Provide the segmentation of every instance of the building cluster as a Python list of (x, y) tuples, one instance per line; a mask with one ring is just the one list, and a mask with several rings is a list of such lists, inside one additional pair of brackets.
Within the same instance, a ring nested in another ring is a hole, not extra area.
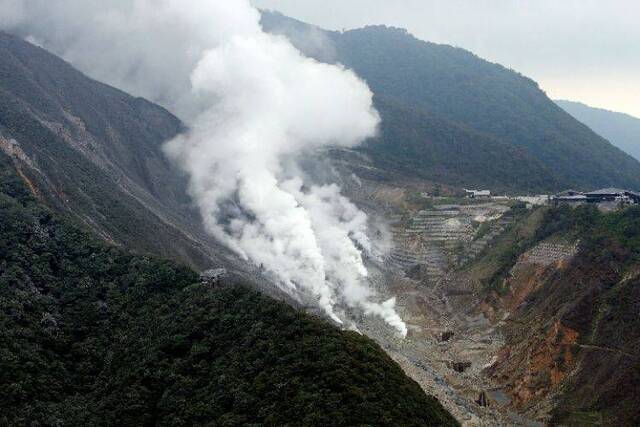
[(636, 204), (640, 203), (640, 193), (628, 190), (613, 188), (606, 188), (590, 192), (581, 192), (573, 190), (566, 190), (552, 197), (552, 200), (555, 205), (564, 204), (571, 204), (576, 205), (589, 203), (600, 204)]
[(528, 207), (542, 205), (548, 205), (550, 200), (550, 196), (546, 195), (522, 196), (517, 196), (511, 197), (506, 195), (502, 196), (492, 195), (491, 190), (473, 190), (465, 189), (466, 196), (470, 199), (477, 199), (498, 201), (505, 201), (514, 200), (526, 203)]

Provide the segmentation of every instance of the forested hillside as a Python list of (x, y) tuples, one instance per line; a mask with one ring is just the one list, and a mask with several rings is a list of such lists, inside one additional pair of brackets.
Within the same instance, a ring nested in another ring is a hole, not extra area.
[[(269, 31), (286, 35), (299, 47), (320, 60), (342, 63), (367, 81), (377, 98), (376, 105), (389, 123), (383, 124), (380, 141), (373, 141), (366, 147), (374, 159), (383, 165), (412, 163), (405, 173), (419, 175), (448, 184), (472, 186), (489, 185), (500, 189), (533, 190), (553, 190), (575, 187), (588, 189), (612, 185), (640, 189), (640, 163), (606, 141), (553, 103), (534, 81), (502, 66), (485, 61), (463, 49), (420, 41), (402, 29), (374, 26), (343, 32), (327, 32), (272, 12), (263, 12), (263, 26)], [(443, 150), (449, 150), (446, 155), (464, 162), (441, 164), (437, 173), (433, 169), (434, 159), (441, 160)], [(490, 162), (480, 152), (488, 150), (496, 152)], [(425, 124), (425, 117), (438, 120), (439, 125)], [(405, 115), (405, 111), (415, 111), (419, 114)], [(422, 144), (423, 150), (415, 150), (416, 144)], [(460, 135), (460, 127), (465, 129), (464, 135)], [(320, 41), (310, 45), (309, 40)], [(391, 127), (395, 132), (384, 131)], [(498, 175), (495, 169), (503, 169)], [(402, 116), (403, 122), (395, 121)]]
[(101, 243), (38, 203), (6, 157), (0, 153), (0, 396), (0, 425), (284, 425), (294, 420), (305, 425), (457, 425), (435, 399), (429, 397), (371, 340), (352, 332), (344, 332), (232, 281), (214, 286), (200, 283), (197, 274), (187, 268), (160, 259), (130, 255), (126, 251)]
[(555, 177), (545, 165), (522, 148), (511, 145), (489, 135), (475, 132), (467, 127), (438, 118), (418, 108), (410, 108), (398, 102), (382, 97), (376, 97), (375, 101), (382, 118), (381, 137), (361, 146), (359, 150), (370, 155), (374, 159), (377, 166), (389, 172), (399, 173), (411, 178), (419, 178), (460, 187), (474, 187), (491, 188), (495, 190), (537, 192), (559, 185)]

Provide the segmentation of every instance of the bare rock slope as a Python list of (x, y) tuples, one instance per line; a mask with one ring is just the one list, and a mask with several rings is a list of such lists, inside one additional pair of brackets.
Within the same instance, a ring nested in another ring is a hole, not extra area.
[(167, 111), (143, 99), (134, 97), (88, 78), (65, 62), (42, 49), (5, 33), (0, 34), (0, 148), (13, 159), (14, 165), (33, 191), (43, 202), (70, 214), (105, 240), (144, 252), (151, 252), (180, 260), (193, 266), (204, 268), (224, 262), (218, 257), (225, 252), (203, 233), (197, 213), (192, 208), (188, 197), (186, 179), (167, 161), (162, 152), (162, 144), (182, 130), (182, 123)]

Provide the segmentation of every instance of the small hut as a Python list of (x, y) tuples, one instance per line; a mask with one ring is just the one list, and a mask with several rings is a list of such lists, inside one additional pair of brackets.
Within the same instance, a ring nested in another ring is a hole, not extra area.
[(202, 272), (200, 275), (201, 282), (204, 284), (213, 285), (219, 284), (222, 279), (227, 276), (227, 270), (224, 268), (219, 268), (215, 269), (210, 269)]

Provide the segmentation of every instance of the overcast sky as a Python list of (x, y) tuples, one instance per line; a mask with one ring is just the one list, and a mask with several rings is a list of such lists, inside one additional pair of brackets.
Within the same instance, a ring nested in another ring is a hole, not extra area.
[(628, 113), (640, 117), (640, 0), (252, 0), (257, 7), (278, 10), (287, 15), (330, 29), (349, 29), (371, 24), (383, 24), (406, 28), (420, 39), (463, 47), (492, 62), (497, 62), (514, 69), (538, 81), (550, 97), (580, 101), (590, 105)]

